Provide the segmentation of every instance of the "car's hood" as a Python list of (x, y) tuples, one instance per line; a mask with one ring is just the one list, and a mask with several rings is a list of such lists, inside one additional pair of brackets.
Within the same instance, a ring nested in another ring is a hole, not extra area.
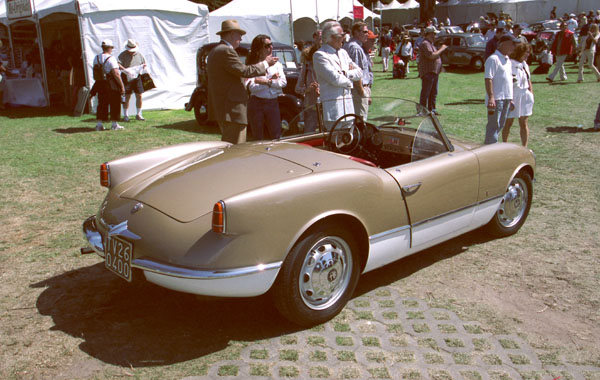
[(263, 148), (257, 148), (250, 144), (213, 149), (172, 161), (150, 172), (146, 172), (126, 182), (118, 189), (120, 197), (135, 200), (148, 205), (182, 222), (188, 222), (212, 211), (215, 202), (246, 191), (311, 173), (312, 170), (284, 158), (276, 157)]

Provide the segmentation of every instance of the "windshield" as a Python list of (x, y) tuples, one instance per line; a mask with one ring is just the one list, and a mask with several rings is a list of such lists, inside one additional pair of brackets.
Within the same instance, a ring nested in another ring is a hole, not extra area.
[(451, 150), (451, 146), (440, 127), (438, 121), (427, 112), (420, 112), (420, 107), (417, 103), (403, 99), (380, 97), (374, 97), (370, 106), (366, 123), (353, 112), (351, 96), (344, 99), (325, 100), (306, 108), (286, 125), (282, 135), (282, 140), (293, 140), (297, 142), (316, 141), (324, 147), (343, 154), (347, 154), (363, 158), (385, 168), (424, 159)]
[(485, 47), (486, 44), (485, 39), (482, 35), (477, 34), (469, 37), (467, 37), (467, 42), (468, 46), (480, 46)]

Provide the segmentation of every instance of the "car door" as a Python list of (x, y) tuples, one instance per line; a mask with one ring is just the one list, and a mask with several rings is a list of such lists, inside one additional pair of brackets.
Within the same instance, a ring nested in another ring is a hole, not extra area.
[(420, 124), (412, 144), (411, 162), (386, 169), (396, 180), (400, 186), (408, 208), (411, 230), (411, 249), (427, 247), (448, 239), (465, 231), (471, 223), (478, 196), (479, 167), (476, 155), (469, 150), (453, 150), (431, 118), (426, 118)]
[(452, 38), (452, 44), (454, 52), (454, 60), (456, 64), (461, 65), (469, 65), (471, 56), (467, 51), (468, 47), (465, 39), (461, 36), (456, 36)]

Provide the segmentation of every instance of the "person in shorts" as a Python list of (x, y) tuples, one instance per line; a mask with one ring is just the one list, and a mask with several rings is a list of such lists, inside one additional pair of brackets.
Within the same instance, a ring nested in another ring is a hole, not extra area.
[(122, 72), (121, 76), (125, 86), (126, 95), (125, 102), (123, 105), (123, 122), (129, 122), (130, 120), (128, 114), (129, 103), (132, 93), (135, 93), (136, 103), (136, 120), (143, 121), (145, 120), (142, 114), (142, 94), (144, 91), (140, 75), (140, 71), (146, 67), (146, 61), (142, 54), (138, 51), (139, 49), (137, 42), (132, 39), (128, 39), (125, 50), (118, 55), (118, 62), (121, 70), (130, 70), (130, 72), (137, 73), (137, 76), (133, 79), (129, 79), (126, 73)]

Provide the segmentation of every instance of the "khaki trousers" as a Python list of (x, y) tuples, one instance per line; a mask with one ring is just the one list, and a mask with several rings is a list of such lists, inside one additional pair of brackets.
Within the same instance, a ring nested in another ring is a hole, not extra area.
[(222, 141), (229, 142), (233, 144), (238, 144), (246, 142), (246, 126), (247, 125), (229, 121), (218, 122), (222, 137)]

